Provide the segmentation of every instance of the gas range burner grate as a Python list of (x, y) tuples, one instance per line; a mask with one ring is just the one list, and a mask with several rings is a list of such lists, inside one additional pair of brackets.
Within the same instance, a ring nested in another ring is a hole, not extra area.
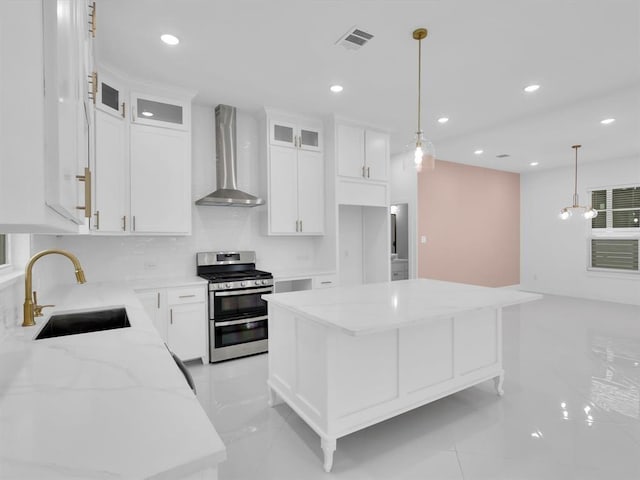
[(208, 273), (199, 274), (199, 276), (206, 279), (211, 282), (220, 282), (242, 280), (265, 278), (272, 278), (272, 275), (268, 272), (257, 270), (246, 270), (246, 271)]

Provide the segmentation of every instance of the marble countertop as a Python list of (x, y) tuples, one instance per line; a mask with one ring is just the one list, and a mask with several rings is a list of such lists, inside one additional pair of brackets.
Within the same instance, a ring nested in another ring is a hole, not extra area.
[(206, 279), (196, 276), (192, 276), (190, 277), (165, 277), (142, 279), (127, 281), (125, 285), (133, 290), (139, 290), (163, 288), (181, 287), (185, 286), (206, 285), (209, 283)]
[(340, 286), (330, 289), (310, 290), (264, 295), (262, 297), (271, 304), (280, 305), (329, 326), (336, 327), (352, 335), (362, 335), (397, 328), (476, 309), (501, 307), (541, 299), (541, 295), (505, 288), (493, 288), (424, 279), (416, 279), (351, 286)]
[(299, 268), (301, 269), (273, 270), (271, 272), (274, 277), (275, 281), (282, 281), (302, 279), (315, 277), (316, 276), (337, 274), (335, 270), (326, 270), (310, 268)]
[(93, 479), (118, 478), (181, 478), (215, 466), (226, 458), (226, 450), (219, 436), (177, 367), (141, 305), (129, 288), (106, 284), (88, 284), (68, 286), (49, 292), (41, 298), (58, 305), (53, 309), (46, 309), (47, 314), (78, 310), (118, 306), (126, 307), (131, 326), (127, 328), (39, 340), (33, 339), (49, 317), (36, 318), (37, 326), (25, 328), (19, 327), (9, 333), (0, 346), (0, 478)]

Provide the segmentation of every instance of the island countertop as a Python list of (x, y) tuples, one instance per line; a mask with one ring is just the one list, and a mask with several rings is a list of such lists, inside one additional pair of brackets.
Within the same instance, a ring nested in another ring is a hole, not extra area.
[(282, 306), (311, 318), (320, 323), (340, 329), (351, 335), (362, 335), (401, 327), (476, 309), (502, 307), (540, 299), (541, 295), (508, 288), (493, 288), (426, 279), (409, 280), (348, 286), (340, 286), (326, 289), (301, 291), (262, 295), (270, 304)]
[[(14, 329), (0, 345), (0, 478), (81, 478), (85, 479), (110, 478), (184, 478), (215, 467), (226, 458), (225, 447), (138, 301), (129, 289), (107, 284), (86, 284), (64, 287), (46, 295), (47, 300), (53, 300), (58, 306), (37, 322), (38, 326)], [(33, 341), (51, 313), (125, 306), (132, 327)]]

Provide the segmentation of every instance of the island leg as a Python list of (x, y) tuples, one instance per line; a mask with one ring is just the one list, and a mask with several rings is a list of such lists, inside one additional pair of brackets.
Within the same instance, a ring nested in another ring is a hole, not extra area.
[(336, 449), (336, 443), (337, 445), (336, 439), (331, 439), (321, 438), (321, 445), (324, 455), (324, 468), (325, 472), (329, 473), (331, 471), (333, 463), (333, 455)]
[(268, 404), (271, 408), (279, 404), (283, 403), (283, 401), (277, 393), (269, 386), (268, 387)]
[(502, 374), (493, 378), (496, 391), (499, 396), (503, 396), (504, 394), (503, 386), (504, 378), (504, 374)]

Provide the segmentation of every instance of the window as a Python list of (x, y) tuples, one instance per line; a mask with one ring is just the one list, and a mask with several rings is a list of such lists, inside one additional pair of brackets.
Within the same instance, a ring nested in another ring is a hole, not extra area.
[(8, 263), (7, 241), (6, 236), (7, 235), (1, 234), (0, 235), (0, 266), (2, 266)]
[(640, 185), (633, 186), (613, 187), (599, 189), (591, 191), (592, 199), (592, 205), (598, 212), (598, 216), (592, 220), (591, 231), (589, 269), (603, 269), (607, 270), (639, 273), (640, 233)]

